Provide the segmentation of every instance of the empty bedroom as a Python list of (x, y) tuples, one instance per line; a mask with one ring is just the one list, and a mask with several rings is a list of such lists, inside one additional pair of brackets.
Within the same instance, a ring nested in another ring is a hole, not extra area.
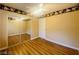
[(79, 55), (79, 3), (0, 3), (0, 55)]

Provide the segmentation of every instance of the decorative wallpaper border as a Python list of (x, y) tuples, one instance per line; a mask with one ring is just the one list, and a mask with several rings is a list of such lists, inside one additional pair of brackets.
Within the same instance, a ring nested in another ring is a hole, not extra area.
[(60, 10), (48, 13), (48, 14), (43, 15), (40, 17), (38, 18), (50, 17), (50, 16), (59, 15), (65, 13), (71, 12), (79, 10), (79, 3), (78, 5), (71, 7)]
[(3, 10), (12, 12), (24, 15), (28, 14), (24, 11), (11, 7), (1, 4), (0, 5), (0, 9)]
[(16, 20), (14, 18), (10, 17), (8, 17), (8, 20)]

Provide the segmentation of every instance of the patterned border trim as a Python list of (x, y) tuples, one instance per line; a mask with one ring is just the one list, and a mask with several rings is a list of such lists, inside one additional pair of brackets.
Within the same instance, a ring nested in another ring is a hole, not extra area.
[(16, 20), (14, 18), (10, 17), (8, 17), (8, 20)]
[(14, 8), (7, 6), (6, 6), (2, 4), (0, 4), (0, 9), (7, 11), (8, 11), (20, 14), (26, 15), (27, 13), (24, 11)]
[(39, 18), (49, 17), (52, 16), (61, 14), (71, 12), (79, 10), (79, 3), (78, 5), (71, 7), (60, 10), (48, 13), (48, 14), (43, 15), (40, 17)]

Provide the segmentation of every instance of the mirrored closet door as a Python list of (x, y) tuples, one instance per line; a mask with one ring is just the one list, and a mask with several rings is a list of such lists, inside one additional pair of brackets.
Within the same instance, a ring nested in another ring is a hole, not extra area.
[(30, 34), (31, 28), (30, 22), (31, 24), (30, 19), (27, 19), (25, 18), (26, 16), (25, 17), (22, 15), (17, 16), (13, 15), (11, 17), (11, 14), (8, 18), (8, 46), (15, 46), (22, 43), (27, 41), (31, 39), (30, 36), (31, 38)]
[(21, 32), (20, 26), (21, 26), (19, 21), (17, 21), (17, 19), (12, 17), (8, 17), (8, 46), (13, 46), (19, 43), (20, 43), (21, 37), (20, 30)]
[[(8, 35), (7, 30), (7, 15), (4, 11), (0, 10), (0, 51), (4, 50), (4, 49), (8, 47), (8, 40), (7, 33)], [(1, 52), (0, 53), (1, 55)]]
[(7, 54), (7, 52), (8, 51), (4, 50), (8, 48), (8, 37), (7, 34), (8, 36), (7, 29), (7, 16), (6, 12), (5, 12), (2, 10), (0, 10), (0, 55)]

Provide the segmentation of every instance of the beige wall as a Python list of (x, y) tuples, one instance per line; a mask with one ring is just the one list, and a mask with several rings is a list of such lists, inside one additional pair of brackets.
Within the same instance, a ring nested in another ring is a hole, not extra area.
[(7, 48), (8, 46), (8, 37), (7, 34), (8, 36), (7, 29), (7, 17), (6, 13), (3, 13), (0, 9), (0, 51), (2, 47), (3, 48)]
[(41, 18), (40, 20), (39, 18), (39, 37), (45, 38), (46, 36), (46, 19), (45, 18)]
[(27, 30), (26, 33), (30, 34), (31, 36), (31, 20), (26, 22), (27, 28), (26, 26)]
[(12, 20), (14, 21), (10, 20), (8, 22), (8, 34), (9, 36), (13, 35), (17, 35), (27, 33), (27, 30), (31, 30), (26, 26), (28, 26), (28, 22), (26, 21), (22, 21)]
[(46, 38), (48, 38), (48, 40), (59, 44), (67, 46), (73, 48), (79, 49), (79, 11), (75, 11), (75, 12), (66, 13), (62, 14), (49, 17), (45, 18), (46, 20)]
[(31, 35), (31, 39), (37, 38), (39, 35), (39, 20), (36, 18), (32, 18), (31, 25), (31, 33), (32, 31)]

